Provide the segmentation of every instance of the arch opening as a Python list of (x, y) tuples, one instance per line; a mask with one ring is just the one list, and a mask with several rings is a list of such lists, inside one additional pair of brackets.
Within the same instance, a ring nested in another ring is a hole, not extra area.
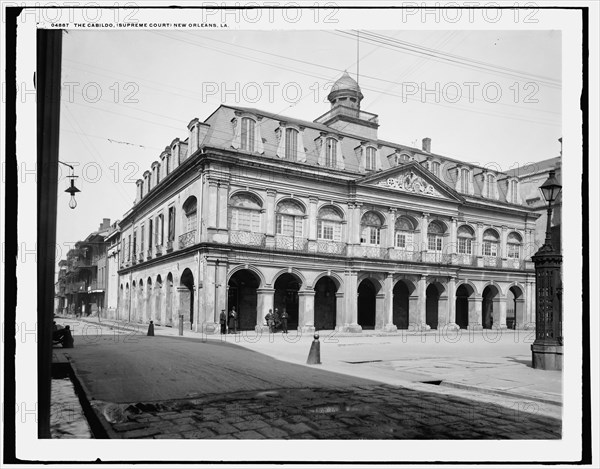
[(494, 306), (495, 300), (499, 293), (498, 289), (493, 285), (489, 285), (483, 290), (482, 297), (482, 325), (484, 329), (490, 329), (493, 327), (494, 319)]
[(257, 290), (260, 286), (260, 279), (251, 270), (243, 269), (234, 273), (229, 280), (228, 284), (229, 288), (228, 293), (228, 309), (227, 314), (235, 306), (238, 318), (237, 330), (252, 330), (255, 328), (257, 315)]
[(430, 284), (426, 290), (426, 324), (430, 326), (432, 330), (438, 328), (438, 318), (439, 306), (440, 292), (438, 288), (435, 284)]
[(463, 284), (458, 287), (456, 291), (455, 310), (455, 323), (462, 329), (467, 329), (469, 322), (469, 299), (474, 292), (473, 288), (467, 284)]
[(395, 285), (393, 289), (393, 324), (399, 329), (408, 329), (409, 324), (410, 296), (412, 292), (410, 286), (414, 291), (414, 287), (403, 280), (399, 280)]
[(189, 321), (191, 330), (193, 323), (193, 315), (194, 293), (194, 278), (190, 269), (186, 268), (181, 275), (180, 286), (186, 288), (181, 288), (179, 293), (180, 299), (180, 311), (186, 312), (188, 316), (184, 316), (184, 321)]
[(277, 278), (275, 282), (274, 308), (278, 310), (278, 314), (282, 314), (284, 310), (288, 313), (288, 329), (297, 329), (299, 322), (299, 297), (298, 293), (302, 284), (300, 279), (294, 275), (289, 273), (285, 273)]
[(330, 276), (324, 276), (317, 281), (314, 288), (315, 292), (314, 323), (316, 330), (332, 330), (336, 328), (337, 299), (336, 295), (338, 288), (336, 283)]
[(376, 320), (376, 296), (379, 289), (378, 289), (371, 279), (363, 279), (358, 287), (357, 312), (357, 320), (359, 325), (364, 329), (374, 329)]

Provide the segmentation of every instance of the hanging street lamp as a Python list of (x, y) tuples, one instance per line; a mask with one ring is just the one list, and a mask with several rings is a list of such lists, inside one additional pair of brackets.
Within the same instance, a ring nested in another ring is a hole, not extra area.
[(540, 188), (544, 199), (548, 202), (546, 234), (545, 242), (531, 259), (535, 263), (536, 277), (536, 337), (534, 342), (531, 346), (533, 368), (549, 370), (562, 370), (563, 360), (562, 313), (562, 281), (561, 277), (562, 265), (562, 254), (552, 246), (551, 226), (552, 208), (562, 189), (555, 176), (555, 171), (551, 170), (548, 178)]
[(70, 186), (64, 191), (72, 195), (68, 204), (71, 209), (75, 209), (77, 205), (77, 202), (75, 198), (75, 193), (82, 192), (74, 185), (74, 181), (78, 176), (74, 176), (74, 167), (68, 164), (58, 161), (59, 163), (69, 167), (71, 170), (71, 175), (67, 176), (70, 180)]

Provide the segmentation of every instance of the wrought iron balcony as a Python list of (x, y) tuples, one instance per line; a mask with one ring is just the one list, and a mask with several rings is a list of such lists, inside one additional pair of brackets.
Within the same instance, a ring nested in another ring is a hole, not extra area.
[(520, 270), (524, 270), (525, 268), (525, 262), (521, 259), (509, 258), (507, 261), (507, 268), (512, 269)]
[(179, 236), (179, 248), (182, 249), (189, 246), (196, 244), (196, 230), (192, 230)]
[(411, 262), (421, 262), (421, 251), (413, 251), (405, 250), (394, 248), (389, 251), (389, 255), (390, 259), (395, 260)]
[(457, 255), (453, 255), (453, 262), (451, 263), (458, 265), (465, 265), (476, 266), (477, 264), (477, 257), (473, 255), (467, 254), (455, 254)]
[(326, 240), (317, 240), (317, 252), (322, 254), (341, 255), (346, 255), (346, 243), (332, 241)]
[(308, 243), (306, 238), (296, 238), (291, 236), (277, 235), (275, 237), (275, 248), (279, 250), (290, 250), (302, 252), (307, 252), (307, 247)]
[(422, 262), (441, 264), (451, 264), (451, 255), (446, 253), (440, 252), (422, 252)]
[(500, 257), (488, 256), (483, 256), (483, 265), (486, 267), (502, 267), (502, 261)]
[(388, 249), (377, 246), (362, 245), (356, 247), (355, 254), (356, 257), (362, 257), (384, 259), (389, 259)]
[(229, 240), (230, 244), (237, 245), (249, 246), (264, 247), (266, 238), (265, 234), (261, 233), (252, 232), (246, 231), (234, 231), (229, 231)]

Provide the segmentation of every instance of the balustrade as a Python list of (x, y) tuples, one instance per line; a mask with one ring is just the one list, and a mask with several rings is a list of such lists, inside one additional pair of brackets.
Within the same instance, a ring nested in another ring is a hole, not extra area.
[(262, 233), (251, 232), (245, 231), (234, 231), (230, 231), (229, 236), (230, 244), (237, 245), (264, 247), (265, 245), (265, 240), (266, 236)]
[(186, 247), (194, 245), (196, 242), (196, 230), (192, 230), (179, 236), (179, 248), (182, 249)]
[(307, 252), (307, 238), (297, 238), (289, 236), (277, 235), (275, 237), (275, 248), (283, 250), (290, 250), (302, 252)]
[(417, 251), (413, 251), (398, 249), (391, 249), (389, 252), (390, 259), (395, 260), (410, 262), (421, 262), (421, 252)]
[(483, 263), (485, 267), (502, 267), (502, 262), (501, 258), (492, 256), (484, 256), (483, 259)]
[(383, 248), (378, 246), (372, 246), (362, 245), (357, 247), (356, 252), (356, 257), (362, 257), (373, 258), (386, 259), (389, 257), (387, 248)]
[(341, 242), (337, 242), (325, 240), (317, 240), (317, 252), (322, 254), (345, 255), (346, 253), (346, 244)]

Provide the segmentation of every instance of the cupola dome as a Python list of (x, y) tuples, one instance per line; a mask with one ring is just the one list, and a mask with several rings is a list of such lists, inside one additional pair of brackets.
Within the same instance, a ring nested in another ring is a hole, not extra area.
[(349, 107), (360, 107), (360, 102), (364, 97), (357, 82), (345, 71), (341, 77), (334, 83), (327, 98), (333, 106), (337, 104)]

